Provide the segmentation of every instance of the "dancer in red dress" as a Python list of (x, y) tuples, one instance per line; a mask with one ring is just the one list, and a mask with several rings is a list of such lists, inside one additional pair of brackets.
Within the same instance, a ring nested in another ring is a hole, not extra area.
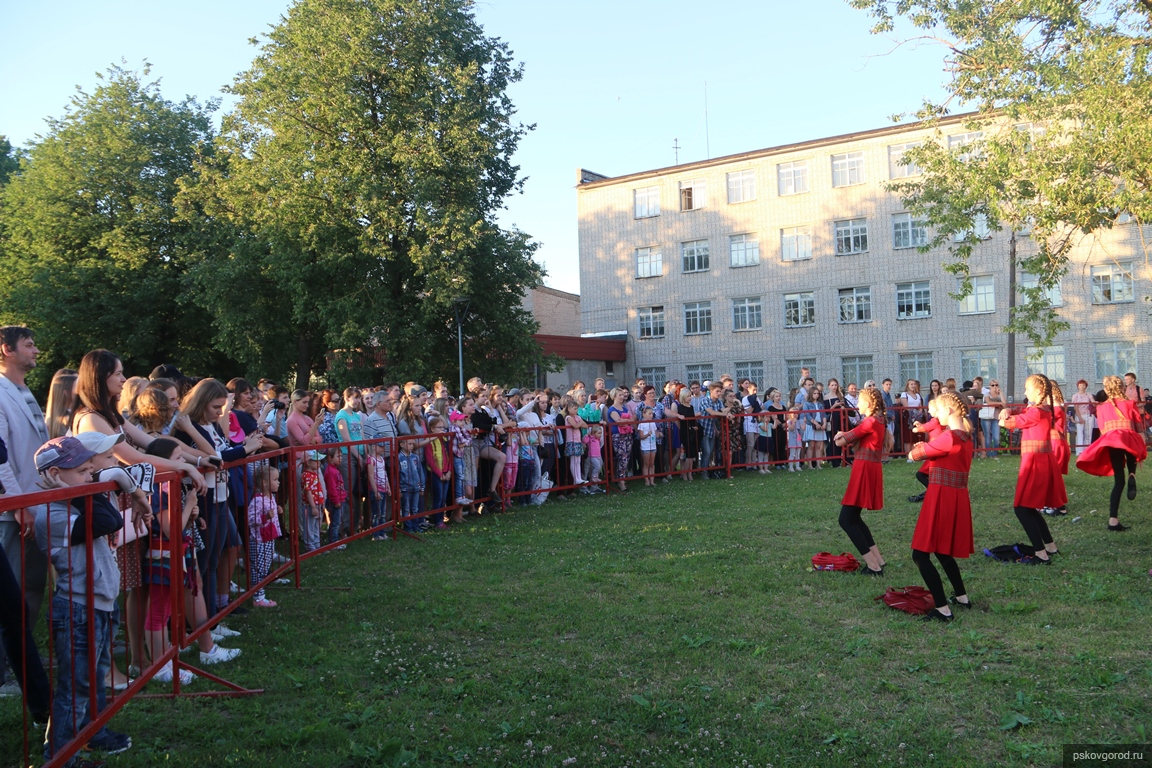
[(1097, 476), (1114, 476), (1114, 483), (1110, 499), (1110, 515), (1108, 529), (1112, 531), (1123, 531), (1128, 529), (1118, 521), (1119, 503), (1125, 484), (1125, 469), (1127, 469), (1127, 496), (1129, 500), (1135, 499), (1137, 492), (1135, 476), (1136, 464), (1145, 460), (1147, 453), (1146, 445), (1135, 425), (1141, 423), (1142, 417), (1135, 402), (1124, 398), (1124, 384), (1118, 376), (1107, 376), (1103, 380), (1104, 391), (1108, 399), (1096, 407), (1097, 419), (1101, 432), (1100, 437), (1089, 446), (1077, 459), (1076, 468)]
[(833, 441), (840, 447), (852, 446), (854, 452), (850, 480), (843, 498), (839, 523), (862, 555), (866, 565), (860, 572), (865, 575), (880, 576), (883, 572), (884, 561), (867, 526), (861, 518), (861, 509), (878, 510), (883, 507), (883, 475), (881, 461), (886, 431), (884, 406), (880, 390), (867, 389), (860, 393), (857, 409), (864, 418), (859, 425), (849, 432), (837, 432)]
[(925, 616), (926, 620), (952, 621), (953, 617), (939, 574), (931, 562), (931, 555), (935, 555), (954, 589), (956, 606), (971, 608), (956, 559), (969, 557), (974, 551), (973, 528), (968, 483), (973, 453), (973, 446), (967, 418), (968, 408), (955, 393), (945, 392), (932, 400), (929, 407), (943, 428), (928, 443), (917, 443), (909, 454), (914, 460), (929, 459), (929, 483), (912, 540), (912, 557), (934, 599), (935, 608)]
[(1016, 415), (1010, 415), (1008, 409), (1001, 410), (1000, 421), (1002, 428), (1022, 430), (1020, 467), (1014, 500), (1014, 511), (1032, 545), (1036, 555), (1021, 559), (1022, 564), (1047, 565), (1051, 563), (1050, 556), (1058, 551), (1040, 509), (1047, 507), (1059, 508), (1067, 504), (1067, 496), (1052, 449), (1051, 432), (1055, 424), (1052, 406), (1052, 396), (1047, 377), (1041, 374), (1031, 374), (1025, 382), (1025, 398), (1030, 404), (1024, 411)]
[[(1068, 475), (1071, 452), (1067, 436), (1067, 413), (1064, 396), (1059, 386), (1055, 381), (1049, 380), (1052, 393), (1052, 402), (1054, 409), (1054, 427), (1049, 434), (1055, 459), (1061, 475), (1060, 483), (1063, 484), (1063, 477)], [(1054, 509), (1053, 515), (1067, 515), (1066, 505)]]

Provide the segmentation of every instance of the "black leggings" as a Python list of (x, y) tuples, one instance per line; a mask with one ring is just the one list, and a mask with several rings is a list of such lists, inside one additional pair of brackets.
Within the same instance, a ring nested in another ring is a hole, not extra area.
[[(920, 571), (921, 575), (932, 595), (937, 608), (948, 604), (944, 592), (942, 581), (936, 569), (931, 562), (931, 553), (913, 549), (912, 557)], [(955, 559), (950, 556), (936, 553), (936, 557), (948, 578), (957, 597), (966, 594), (960, 571)]]
[(929, 477), (928, 473), (922, 470), (918, 470), (915, 476), (918, 482), (919, 482), (927, 489), (929, 482)]
[(1110, 447), (1109, 452), (1114, 479), (1114, 483), (1110, 498), (1110, 518), (1117, 518), (1120, 502), (1125, 490), (1126, 477), (1125, 468), (1129, 474), (1134, 474), (1136, 467), (1135, 456), (1122, 448)]
[(862, 507), (843, 505), (838, 522), (862, 555), (867, 553), (875, 543), (868, 527), (863, 521), (861, 515)]
[(1014, 511), (1019, 520), (1035, 551), (1046, 549), (1046, 544), (1052, 543), (1053, 539), (1043, 516), (1037, 509), (1023, 507), (1015, 507)]

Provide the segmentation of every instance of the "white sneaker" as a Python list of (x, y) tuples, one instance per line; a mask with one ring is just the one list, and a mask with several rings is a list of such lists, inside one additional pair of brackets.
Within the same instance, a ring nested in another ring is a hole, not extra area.
[(240, 592), (240, 588), (234, 581), (230, 581), (230, 593), (234, 594)]
[(206, 653), (200, 652), (200, 660), (202, 664), (208, 665), (230, 661), (241, 654), (241, 649), (236, 648), (227, 649), (215, 644), (211, 652)]
[(289, 562), (288, 558), (278, 553), (273, 553), (273, 562), (277, 564), (281, 564)]
[[(173, 664), (170, 662), (157, 672), (153, 680), (165, 683), (171, 683), (173, 680)], [(180, 681), (182, 685), (187, 685), (192, 683), (196, 678), (195, 674), (190, 671), (185, 669), (180, 669)]]
[(291, 585), (291, 580), (286, 578), (279, 578), (272, 583), (279, 585)]
[(219, 624), (212, 632), (213, 635), (219, 634), (223, 637), (237, 637), (242, 636), (240, 632), (227, 627), (223, 624)]

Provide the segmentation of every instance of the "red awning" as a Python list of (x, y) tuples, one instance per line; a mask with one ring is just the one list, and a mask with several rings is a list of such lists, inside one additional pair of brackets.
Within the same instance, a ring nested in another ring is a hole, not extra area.
[(624, 339), (584, 338), (586, 337), (536, 334), (535, 338), (541, 345), (546, 354), (555, 354), (567, 360), (589, 360), (622, 362), (626, 360), (626, 347)]

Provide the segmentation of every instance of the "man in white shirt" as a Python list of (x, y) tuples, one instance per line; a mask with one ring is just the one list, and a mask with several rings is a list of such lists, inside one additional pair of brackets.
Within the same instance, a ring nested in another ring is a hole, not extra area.
[[(28, 372), (35, 368), (39, 351), (36, 347), (30, 330), (22, 326), (0, 327), (0, 436), (8, 450), (8, 462), (0, 465), (0, 481), (3, 485), (3, 494), (7, 496), (37, 492), (39, 477), (35, 463), (35, 453), (48, 439), (43, 412), (25, 382)], [(23, 579), (22, 586), (30, 624), (35, 625), (38, 620), (47, 577), (47, 559), (31, 539), (35, 514), (30, 510), (0, 513), (0, 543), (13, 573)], [(3, 683), (4, 654), (0, 647), (0, 683)]]

